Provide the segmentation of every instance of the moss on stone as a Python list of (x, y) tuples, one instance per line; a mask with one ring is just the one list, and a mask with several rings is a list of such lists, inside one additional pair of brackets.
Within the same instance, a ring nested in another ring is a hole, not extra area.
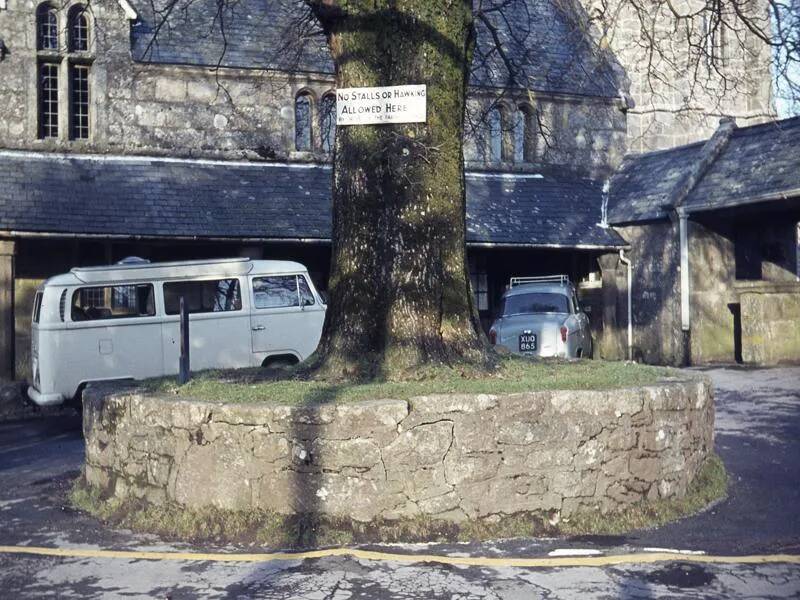
[(645, 502), (616, 513), (603, 514), (599, 512), (581, 513), (559, 521), (557, 515), (547, 512), (531, 512), (456, 523), (425, 517), (366, 523), (313, 515), (280, 515), (267, 510), (232, 511), (215, 508), (191, 510), (175, 505), (152, 506), (138, 500), (105, 499), (81, 478), (76, 481), (69, 495), (70, 505), (111, 525), (157, 534), (163, 537), (197, 542), (238, 543), (274, 548), (300, 548), (338, 546), (369, 543), (482, 541), (507, 538), (604, 534), (621, 534), (637, 529), (653, 527), (697, 513), (725, 496), (728, 478), (722, 461), (715, 455), (706, 461), (684, 497)]
[(725, 497), (727, 493), (728, 477), (724, 464), (716, 454), (712, 454), (704, 463), (684, 496), (680, 498), (672, 498), (640, 503), (620, 512), (607, 514), (598, 513), (582, 513), (562, 522), (559, 527), (564, 534), (622, 534), (633, 530), (655, 527), (699, 512), (713, 503)]

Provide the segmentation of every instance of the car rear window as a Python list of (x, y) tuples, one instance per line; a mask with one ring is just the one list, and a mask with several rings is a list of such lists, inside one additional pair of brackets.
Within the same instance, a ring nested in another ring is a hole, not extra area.
[(554, 313), (569, 313), (569, 303), (567, 295), (556, 293), (543, 293), (534, 292), (509, 296), (504, 299), (502, 310), (502, 316), (509, 316), (519, 314)]

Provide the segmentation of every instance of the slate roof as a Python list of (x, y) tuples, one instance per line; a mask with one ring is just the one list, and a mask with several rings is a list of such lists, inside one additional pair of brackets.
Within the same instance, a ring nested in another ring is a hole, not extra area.
[[(603, 97), (619, 97), (621, 88), (627, 88), (627, 84), (616, 75), (623, 72), (621, 67), (615, 70), (616, 60), (610, 52), (600, 50), (586, 32), (588, 19), (580, 3), (567, 0), (509, 0), (501, 11), (491, 12), (493, 2), (482, 1), (483, 7), (489, 7), (486, 16), (500, 41), (499, 47), (489, 29), (482, 19), (476, 19), (477, 41), (473, 61), (472, 85), (504, 88), (509, 87)], [(510, 84), (508, 62), (514, 64), (518, 73), (517, 81)]]
[[(800, 204), (800, 116), (788, 119), (735, 129), (722, 151), (690, 191), (682, 204), (688, 212), (723, 209), (739, 205), (756, 203), (770, 198), (797, 197)], [(613, 224), (619, 224), (667, 218), (671, 193), (700, 156), (705, 141), (668, 150), (627, 157), (618, 171), (611, 180), (608, 204), (608, 221)]]
[(612, 247), (625, 245), (624, 241), (611, 229), (598, 226), (601, 220), (602, 188), (599, 183), (565, 176), (561, 177), (521, 175), (490, 175), (467, 173), (467, 241), (475, 243), (548, 245), (569, 247), (592, 246)]
[[(215, 0), (132, 0), (140, 19), (131, 28), (132, 56), (139, 62), (244, 68), (260, 68), (333, 74), (333, 68), (326, 42), (317, 22), (303, 22), (302, 2), (295, 0), (239, 0), (220, 4)], [(488, 17), (496, 29), (503, 51), (517, 67), (521, 77), (513, 87), (543, 91), (610, 97), (618, 96), (621, 85), (611, 67), (610, 54), (599, 51), (578, 23), (579, 14), (567, 14), (557, 7), (555, 0), (511, 0), (502, 14), (488, 11)], [(476, 68), (472, 78), (472, 85), (506, 88), (509, 84), (508, 71), (488, 29), (478, 21), (478, 41), (475, 59)], [(581, 11), (580, 4), (575, 2), (574, 12)]]
[(154, 63), (253, 69), (258, 68), (325, 73), (333, 74), (333, 67), (325, 39), (316, 23), (302, 23), (301, 3), (296, 0), (240, 0), (220, 3), (216, 0), (132, 0), (139, 18), (131, 27), (132, 56), (136, 61)]
[[(283, 239), (328, 240), (330, 235), (330, 192), (331, 174), (330, 167), (136, 157), (112, 157), (0, 151), (0, 231), (84, 235), (278, 240)], [(468, 243), (508, 245), (613, 247), (625, 245), (613, 230), (599, 227), (601, 190), (595, 183), (577, 180), (558, 180), (548, 177), (470, 174), (467, 178), (468, 200)]]
[(699, 159), (704, 143), (701, 142), (671, 149), (647, 153), (626, 158), (621, 166), (611, 179), (608, 204), (608, 219), (610, 223), (635, 222), (668, 218), (668, 211), (665, 207), (669, 205), (671, 193), (684, 177), (689, 166), (693, 164)]
[(688, 210), (716, 209), (757, 202), (763, 198), (782, 195), (797, 196), (800, 205), (800, 116), (789, 119), (736, 129), (722, 153), (714, 162), (690, 193), (684, 204)]

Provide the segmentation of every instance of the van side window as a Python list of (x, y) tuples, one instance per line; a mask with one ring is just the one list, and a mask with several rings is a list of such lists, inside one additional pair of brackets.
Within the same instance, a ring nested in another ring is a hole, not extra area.
[(72, 294), (71, 319), (75, 321), (83, 321), (141, 317), (155, 316), (154, 287), (151, 283), (130, 285), (89, 287), (79, 288)]
[[(298, 292), (298, 279), (296, 275), (289, 275), (285, 276), (272, 276), (258, 277), (253, 279), (253, 302), (256, 309), (294, 307), (300, 307), (300, 295)], [(308, 289), (308, 285), (302, 277), (306, 289)]]
[(238, 279), (223, 279), (219, 280), (168, 282), (163, 285), (165, 309), (166, 314), (171, 315), (180, 314), (180, 297), (184, 297), (189, 313), (206, 313), (236, 311), (241, 310), (242, 306), (240, 287)]
[(59, 302), (59, 313), (60, 319), (63, 323), (65, 321), (66, 303), (67, 291), (68, 290), (64, 289), (61, 294)]
[(314, 305), (316, 301), (304, 276), (297, 276), (298, 284), (298, 289), (300, 296), (300, 300), (301, 306), (310, 306)]
[(34, 302), (32, 321), (39, 324), (43, 293), (42, 292), (36, 292)]

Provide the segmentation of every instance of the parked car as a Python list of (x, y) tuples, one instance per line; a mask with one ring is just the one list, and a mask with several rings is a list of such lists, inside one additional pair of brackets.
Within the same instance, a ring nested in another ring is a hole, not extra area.
[(575, 289), (566, 275), (542, 277), (511, 277), (509, 287), (502, 297), (498, 317), (491, 326), (489, 336), (491, 343), (517, 354), (542, 357), (582, 358), (592, 356), (592, 340), (588, 316), (580, 309)]
[(183, 296), (190, 322), (190, 366), (194, 370), (294, 363), (306, 359), (319, 344), (326, 309), (303, 264), (285, 261), (266, 261), (238, 258), (230, 259), (160, 263), (127, 259), (113, 266), (73, 269), (68, 273), (49, 278), (37, 291), (34, 301), (31, 336), (32, 382), (27, 395), (38, 405), (58, 405), (77, 396), (87, 382), (123, 379), (140, 379), (178, 373), (180, 351), (179, 300)]

